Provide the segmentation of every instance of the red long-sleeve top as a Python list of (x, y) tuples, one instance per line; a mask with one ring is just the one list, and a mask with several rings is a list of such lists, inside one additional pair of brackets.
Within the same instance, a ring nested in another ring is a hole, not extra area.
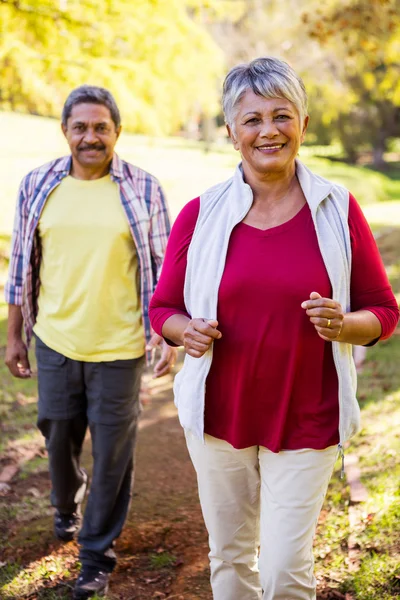
[[(301, 305), (314, 290), (324, 297), (332, 297), (330, 281), (320, 252), (309, 206), (305, 206), (287, 223), (263, 231), (241, 222), (235, 227), (230, 238), (225, 267), (218, 293), (217, 317), (222, 338), (214, 343), (212, 364), (206, 383), (205, 410), (205, 433), (226, 441), (238, 449), (260, 444), (272, 451), (306, 448), (322, 449), (339, 442), (338, 380), (332, 353), (332, 345), (319, 337)], [(389, 337), (396, 327), (399, 311), (372, 233), (356, 200), (351, 195), (348, 219), (352, 249), (351, 310), (368, 309), (376, 315), (382, 326), (381, 340)], [(162, 274), (150, 304), (150, 318), (155, 331), (161, 335), (164, 322), (175, 313), (187, 315), (183, 293), (188, 249), (199, 212), (200, 199), (196, 198), (185, 206), (175, 221), (168, 243)]]

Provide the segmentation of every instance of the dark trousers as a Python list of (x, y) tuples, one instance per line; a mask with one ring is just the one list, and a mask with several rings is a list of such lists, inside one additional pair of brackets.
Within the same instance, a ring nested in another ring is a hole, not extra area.
[(61, 513), (73, 513), (83, 498), (85, 487), (85, 474), (80, 467), (80, 457), (86, 430), (89, 425), (92, 441), (93, 471), (89, 495), (79, 539), (81, 547), (80, 558), (82, 564), (97, 566), (107, 571), (112, 571), (116, 561), (115, 554), (112, 549), (114, 541), (120, 534), (128, 512), (132, 492), (135, 444), (140, 405), (139, 401), (140, 381), (144, 366), (144, 358), (95, 363), (72, 360), (52, 350), (36, 337), (36, 352), (38, 368), (39, 397), (38, 408), (38, 426), (45, 437), (49, 458), (49, 467), (52, 485), (51, 502)]

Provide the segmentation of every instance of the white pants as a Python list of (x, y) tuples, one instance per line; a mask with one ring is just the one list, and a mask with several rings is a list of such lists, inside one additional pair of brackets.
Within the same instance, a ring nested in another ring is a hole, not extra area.
[(316, 526), (338, 451), (336, 446), (323, 450), (304, 449), (274, 453), (263, 447), (255, 446), (239, 450), (234, 448), (228, 443), (206, 435), (205, 444), (186, 431), (187, 446), (197, 474), (200, 500), (204, 519), (209, 534), (211, 577), (213, 600), (316, 600), (316, 583), (313, 571), (314, 565), (312, 547)]

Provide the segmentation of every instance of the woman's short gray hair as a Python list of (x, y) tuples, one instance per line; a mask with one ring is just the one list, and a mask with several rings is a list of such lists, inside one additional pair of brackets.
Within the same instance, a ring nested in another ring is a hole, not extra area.
[(261, 57), (250, 62), (238, 65), (231, 69), (225, 79), (223, 86), (222, 104), (226, 122), (232, 129), (238, 109), (238, 105), (246, 91), (250, 89), (257, 95), (267, 98), (284, 98), (290, 101), (296, 107), (302, 123), (307, 115), (307, 94), (302, 80), (287, 63), (279, 59), (271, 57)]
[(62, 123), (65, 127), (71, 114), (74, 106), (80, 104), (96, 104), (103, 105), (109, 109), (113, 121), (117, 130), (120, 127), (121, 121), (120, 113), (118, 107), (114, 98), (110, 92), (104, 88), (90, 85), (82, 85), (71, 92), (65, 102), (62, 113)]

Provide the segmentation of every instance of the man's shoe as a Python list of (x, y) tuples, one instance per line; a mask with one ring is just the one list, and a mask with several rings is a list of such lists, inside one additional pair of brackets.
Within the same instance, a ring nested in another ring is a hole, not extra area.
[(81, 570), (74, 589), (73, 600), (83, 600), (91, 597), (95, 595), (102, 597), (107, 593), (110, 574), (103, 571), (98, 568), (91, 566), (83, 566)]
[(77, 507), (75, 512), (71, 513), (60, 513), (57, 509), (54, 516), (54, 532), (56, 537), (60, 540), (66, 542), (71, 541), (80, 531), (82, 520), (81, 505), (88, 489), (89, 479), (87, 473), (84, 469), (81, 469), (83, 479), (82, 483), (75, 496), (75, 500)]
[(60, 540), (66, 542), (71, 541), (78, 533), (81, 527), (82, 517), (79, 508), (76, 512), (68, 514), (62, 514), (56, 510), (54, 517), (54, 532), (56, 537)]

